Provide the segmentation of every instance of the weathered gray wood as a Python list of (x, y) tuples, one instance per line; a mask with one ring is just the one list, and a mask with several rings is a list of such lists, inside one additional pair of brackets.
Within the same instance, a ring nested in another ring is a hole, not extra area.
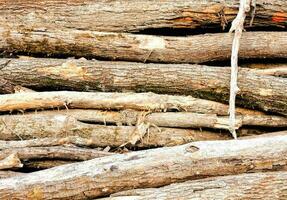
[[(104, 0), (90, 1), (84, 0), (71, 1), (55, 0), (40, 0), (34, 1), (30, 0), (20, 1), (10, 1), (0, 0), (0, 19), (3, 25), (10, 27), (14, 27), (33, 30), (43, 30), (56, 27), (61, 29), (66, 28), (72, 29), (102, 31), (117, 32), (127, 31), (132, 32), (154, 28), (184, 28), (188, 29), (193, 28), (219, 27), (232, 21), (236, 14), (240, 3), (236, 0), (221, 1), (217, 0), (191, 0), (187, 1), (183, 0), (179, 0), (175, 1), (171, 0), (160, 1), (156, 0), (148, 0), (150, 1), (140, 0), (135, 1), (117, 0), (110, 1)], [(282, 0), (256, 0), (257, 6), (255, 19), (253, 25), (259, 27), (273, 26), (286, 27), (286, 18), (287, 6), (286, 1)]]
[(187, 181), (183, 183), (175, 183), (165, 187), (157, 188), (138, 189), (120, 192), (115, 194), (112, 194), (110, 198), (101, 198), (101, 200), (145, 200), (158, 199), (162, 200), (175, 199), (185, 200), (196, 199), (271, 199), (287, 199), (287, 172), (283, 172), (278, 172), (255, 173), (229, 176), (223, 176), (192, 181)]
[[(108, 60), (120, 60), (144, 62), (187, 63), (201, 63), (211, 61), (228, 60), (231, 54), (232, 34), (228, 33), (209, 34), (184, 37), (169, 37), (120, 33), (111, 33), (66, 29), (60, 30), (57, 28), (50, 30), (29, 30), (31, 29), (17, 30), (11, 29), (4, 26), (0, 28), (0, 50), (9, 53), (19, 54), (24, 53), (29, 55), (33, 54), (53, 56), (74, 56), (94, 58), (98, 58)], [(242, 37), (239, 55), (240, 59), (257, 58), (287, 58), (287, 37), (285, 32), (245, 32)]]
[[(40, 90), (47, 88), (59, 89), (84, 90), (117, 91), (133, 91), (137, 92), (150, 91), (158, 93), (163, 93), (189, 95), (214, 100), (227, 102), (229, 94), (230, 68), (220, 67), (213, 67), (201, 65), (142, 64), (138, 63), (114, 62), (102, 62), (82, 60), (35, 59), (21, 60), (16, 59), (11, 61), (0, 73), (6, 79), (16, 84)], [(287, 88), (287, 79), (269, 76), (259, 75), (247, 69), (242, 69), (239, 71), (238, 84), (240, 89), (237, 100), (240, 105), (252, 108), (257, 107), (263, 110), (283, 113), (287, 113), (287, 94), (283, 88)], [(6, 58), (1, 61), (6, 61)]]
[(17, 176), (24, 175), (24, 173), (12, 171), (4, 170), (0, 170), (0, 179), (14, 177), (12, 176)]
[(287, 136), (281, 136), (244, 140), (215, 141), (197, 142), (180, 146), (150, 150), (110, 156), (58, 167), (29, 174), (24, 176), (16, 177), (0, 180), (0, 195), (1, 199), (25, 199), (29, 198), (48, 199), (89, 199), (107, 195), (124, 190), (139, 188), (158, 187), (181, 181), (196, 179), (202, 177), (236, 174), (250, 172), (270, 171), (275, 170), (286, 169), (287, 161)]
[[(38, 139), (48, 137), (53, 138), (59, 138), (48, 142), (56, 144), (61, 144), (70, 143), (78, 145), (102, 147), (110, 146), (117, 147), (136, 140), (135, 146), (142, 147), (171, 146), (182, 144), (193, 141), (206, 140), (214, 140), (229, 139), (228, 134), (221, 134), (214, 132), (189, 129), (173, 128), (165, 128), (151, 127), (147, 123), (143, 130), (138, 129), (140, 126), (109, 126), (83, 123), (79, 121), (74, 117), (66, 113), (57, 112), (53, 115), (42, 114), (22, 115), (9, 115), (0, 117), (0, 139), (3, 140)], [(4, 147), (13, 142), (2, 142)], [(67, 136), (77, 136), (80, 138), (74, 137), (70, 138)]]

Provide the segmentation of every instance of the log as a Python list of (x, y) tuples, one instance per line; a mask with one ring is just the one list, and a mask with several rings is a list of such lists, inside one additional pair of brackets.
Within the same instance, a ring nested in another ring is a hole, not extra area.
[[(74, 117), (69, 115), (57, 114), (53, 116), (37, 114), (32, 115), (9, 115), (0, 117), (0, 140), (20, 140), (49, 137), (59, 138), (48, 142), (44, 141), (41, 143), (46, 143), (62, 144), (66, 142), (75, 143), (81, 145), (95, 147), (107, 147), (105, 146), (117, 147), (132, 142), (132, 145), (139, 147), (149, 147), (172, 146), (186, 143), (191, 141), (206, 140), (218, 140), (229, 139), (228, 134), (221, 134), (214, 132), (189, 129), (173, 128), (160, 128), (147, 126), (143, 131), (139, 131), (137, 126), (109, 126), (83, 123), (79, 121)], [(69, 136), (77, 136), (81, 139), (73, 138), (65, 138)], [(7, 146), (7, 143), (3, 142), (3, 146)]]
[(4, 170), (0, 170), (0, 179), (8, 178), (16, 176), (24, 175), (24, 173), (12, 171)]
[(0, 170), (7, 169), (21, 168), (23, 165), (18, 157), (19, 156), (15, 153), (10, 154), (6, 155), (6, 157), (3, 157), (1, 161), (0, 159)]
[(78, 163), (66, 165), (28, 174), (28, 175), (0, 180), (0, 196), (3, 199), (28, 199), (36, 196), (39, 199), (88, 199), (106, 196), (116, 192), (131, 189), (153, 187), (158, 187), (178, 182), (212, 176), (229, 175), (249, 172), (272, 171), (285, 170), (287, 165), (287, 136), (281, 136), (244, 140), (212, 141), (196, 142), (174, 147), (168, 147), (151, 150), (142, 151), (104, 157)]
[[(69, 110), (49, 111), (45, 111), (34, 113), (28, 113), (24, 115), (18, 115), (16, 118), (20, 120), (11, 121), (16, 123), (19, 121), (30, 119), (25, 123), (30, 124), (37, 124), (37, 122), (41, 117), (45, 117), (42, 121), (50, 122), (59, 117), (65, 118), (72, 117), (81, 122), (93, 124), (112, 125), (117, 125), (119, 126), (126, 125), (130, 126), (135, 125), (140, 121), (141, 122), (152, 124), (158, 127), (188, 128), (203, 128), (224, 129), (228, 130), (229, 125), (227, 116), (218, 116), (215, 114), (203, 114), (187, 112), (170, 112), (160, 113), (142, 112), (133, 110), (113, 111), (106, 111), (85, 109), (71, 109)], [(237, 128), (244, 126), (283, 127), (287, 127), (287, 118), (274, 115), (261, 115), (257, 114), (253, 115), (237, 115)], [(0, 117), (0, 121), (6, 121), (6, 118), (13, 118), (13, 116), (2, 115)], [(15, 127), (15, 125), (11, 125), (11, 127)]]
[[(147, 29), (155, 29), (168, 28), (172, 29), (181, 28), (187, 29), (215, 27), (225, 27), (226, 24), (231, 22), (236, 15), (239, 6), (239, 2), (235, 0), (230, 0), (225, 2), (213, 0), (208, 0), (204, 1), (194, 0), (189, 1), (179, 0), (175, 1), (169, 0), (163, 2), (157, 1), (146, 1), (142, 0), (134, 1), (117, 0), (111, 1), (100, 0), (96, 1), (90, 1), (80, 0), (67, 2), (59, 0), (41, 0), (35, 1), (27, 0), (24, 2), (20, 1), (12, 2), (1, 0), (0, 2), (1, 12), (0, 19), (5, 26), (38, 30), (54, 28), (66, 28), (84, 30), (106, 31), (113, 32), (136, 32)], [(257, 27), (275, 26), (278, 27), (286, 27), (287, 15), (287, 3), (283, 0), (256, 0), (257, 5), (256, 14), (253, 25)]]
[[(228, 102), (229, 92), (230, 68), (205, 66), (201, 65), (173, 65), (149, 64), (109, 62), (101, 62), (81, 60), (36, 59), (22, 60), (16, 59), (10, 62), (7, 67), (2, 70), (1, 75), (11, 82), (20, 85), (37, 90), (46, 88), (79, 90), (121, 91), (150, 92), (174, 94), (192, 95), (196, 97), (224, 102)], [(240, 89), (237, 104), (252, 108), (256, 107), (266, 111), (279, 112), (283, 114), (287, 112), (287, 107), (286, 103), (287, 95), (282, 88), (287, 88), (287, 80), (281, 78), (259, 75), (251, 72), (247, 69), (242, 69), (239, 71), (238, 84)]]
[[(49, 30), (31, 30), (27, 29), (21, 30), (16, 30), (4, 27), (0, 27), (0, 52), (3, 51), (13, 54), (17, 54), (58, 57), (69, 57), (73, 56), (80, 57), (93, 58), (105, 60), (119, 60), (143, 62), (185, 63), (202, 63), (206, 62), (228, 60), (231, 54), (230, 50), (232, 45), (232, 34), (228, 33), (208, 34), (185, 37), (170, 37), (132, 34), (124, 33), (112, 33), (89, 31), (65, 29), (61, 30), (57, 29)], [(287, 37), (285, 32), (247, 32), (243, 34), (240, 44), (239, 59), (261, 58), (287, 58)]]
[(278, 172), (273, 172), (259, 173), (235, 175), (209, 178), (193, 181), (187, 181), (183, 183), (175, 183), (165, 187), (157, 188), (138, 189), (120, 192), (115, 194), (112, 194), (110, 198), (101, 198), (101, 200), (139, 200), (162, 199), (178, 199), (182, 200), (199, 199), (215, 199), (213, 198), (222, 199), (287, 199), (287, 193), (286, 189), (287, 185), (286, 178), (287, 180), (287, 172), (283, 171)]
[[(195, 98), (190, 96), (182, 96), (162, 95), (151, 93), (120, 93), (82, 92), (61, 91), (57, 92), (24, 93), (0, 95), (0, 112), (14, 111), (16, 110), (23, 111), (33, 109), (35, 110), (40, 109), (63, 108), (99, 109), (104, 110), (122, 110), (131, 109), (145, 111), (153, 111), (157, 112), (166, 111), (184, 111), (200, 113), (209, 113), (221, 115), (228, 115), (228, 105), (223, 104), (207, 100)], [(243, 114), (261, 114), (261, 112), (239, 108), (236, 113)]]
[(76, 147), (71, 147), (56, 146), (52, 147), (32, 147), (16, 148), (2, 149), (0, 152), (0, 159), (4, 159), (10, 155), (15, 154), (21, 160), (28, 161), (26, 160), (47, 159), (53, 160), (51, 159), (66, 160), (73, 160), (78, 161), (89, 160), (95, 158), (113, 155), (113, 153), (105, 152), (92, 149), (88, 149)]

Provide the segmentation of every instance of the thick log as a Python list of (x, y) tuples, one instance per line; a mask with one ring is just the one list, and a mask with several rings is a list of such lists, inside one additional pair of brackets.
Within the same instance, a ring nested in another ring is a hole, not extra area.
[[(91, 31), (73, 30), (61, 30), (57, 29), (53, 30), (41, 30), (35, 31), (27, 29), (21, 30), (16, 30), (5, 27), (0, 27), (0, 51), (3, 51), (16, 54), (41, 55), (58, 57), (69, 56), (96, 58), (107, 60), (120, 60), (144, 62), (187, 63), (201, 63), (211, 61), (230, 60), (232, 41), (233, 35), (229, 33), (225, 33), (198, 35), (186, 37), (171, 37), (144, 35), (121, 33), (107, 33)], [(247, 32), (243, 34), (240, 44), (239, 58), (243, 59), (254, 58), (287, 58), (287, 37), (285, 32)]]
[(192, 181), (187, 181), (183, 183), (175, 183), (165, 187), (157, 188), (138, 189), (120, 192), (115, 194), (112, 194), (110, 198), (101, 198), (101, 200), (139, 200), (162, 199), (178, 199), (182, 200), (199, 199), (282, 199), (282, 200), (287, 198), (287, 190), (286, 192), (287, 184), (287, 172), (283, 172), (273, 172), (259, 173), (247, 174), (228, 176), (224, 176)]
[[(150, 91), (158, 93), (162, 93), (192, 95), (196, 97), (227, 102), (229, 95), (230, 68), (220, 67), (213, 67), (200, 65), (175, 65), (147, 64), (119, 62), (103, 62), (80, 60), (37, 59), (21, 60), (11, 60), (11, 62), (1, 72), (2, 76), (11, 82), (34, 89), (46, 89), (44, 88), (83, 90), (118, 91), (133, 91), (137, 92)], [(246, 68), (239, 71), (238, 83), (240, 90), (238, 96), (238, 103), (251, 108), (258, 107), (263, 110), (283, 113), (287, 113), (287, 94), (283, 88), (287, 88), (287, 80), (280, 78), (255, 74)]]
[(43, 159), (49, 159), (70, 160), (81, 161), (85, 160), (89, 160), (95, 158), (113, 155), (113, 153), (105, 152), (92, 149), (88, 149), (76, 147), (69, 147), (55, 146), (53, 147), (32, 147), (16, 148), (2, 149), (0, 152), (0, 159), (4, 159), (10, 155), (15, 154), (20, 160), (24, 160)]
[[(239, 6), (239, 2), (235, 0), (230, 0), (225, 2), (213, 0), (204, 0), (206, 1), (194, 0), (189, 1), (179, 0), (175, 1), (169, 0), (163, 2), (157, 1), (147, 1), (143, 0), (131, 1), (120, 0), (108, 1), (103, 0), (91, 1), (79, 0), (75, 1), (49, 0), (40, 0), (34, 1), (30, 0), (12, 2), (0, 0), (0, 19), (4, 26), (40, 30), (54, 28), (66, 28), (84, 30), (106, 31), (113, 32), (121, 32), (125, 31), (134, 32), (146, 29), (169, 28), (184, 28), (188, 29), (193, 28), (197, 28), (218, 27), (223, 26), (232, 21), (236, 14)], [(283, 0), (256, 0), (257, 7), (255, 19), (253, 25), (258, 27), (267, 26), (273, 26), (286, 27), (287, 15), (287, 3)]]
[(79, 163), (56, 167), (22, 176), (0, 180), (0, 197), (3, 199), (28, 199), (36, 196), (41, 199), (89, 199), (109, 195), (116, 192), (131, 189), (153, 187), (158, 187), (177, 182), (205, 177), (253, 172), (268, 171), (286, 169), (287, 163), (287, 136), (276, 136), (276, 137), (242, 140), (214, 141), (196, 142), (184, 145), (173, 147), (169, 147), (117, 155), (99, 158)]
[[(0, 112), (20, 110), (18, 111), (24, 111), (28, 109), (34, 109), (67, 108), (95, 109), (110, 110), (123, 110), (130, 109), (146, 111), (154, 111), (158, 112), (163, 111), (184, 111), (200, 113), (211, 113), (221, 115), (227, 115), (228, 111), (228, 105), (222, 104), (217, 102), (196, 98), (189, 96), (182, 96), (162, 95), (151, 93), (105, 93), (97, 92), (93, 93), (89, 92), (77, 92), (62, 91), (58, 92), (25, 93), (1, 95), (0, 98)], [(239, 108), (236, 113), (243, 114), (261, 114), (261, 112)]]
[[(123, 125), (127, 125), (131, 126), (141, 122), (152, 124), (158, 127), (190, 128), (203, 128), (224, 129), (228, 130), (229, 124), (227, 116), (218, 116), (215, 114), (203, 114), (187, 112), (164, 112), (159, 113), (143, 112), (133, 110), (113, 111), (106, 111), (83, 109), (71, 109), (69, 110), (49, 111), (45, 111), (34, 113), (28, 113), (24, 115), (18, 115), (17, 117), (19, 120), (11, 121), (16, 123), (23, 118), (24, 121), (28, 119), (31, 120), (26, 124), (37, 124), (37, 122), (41, 117), (45, 117), (42, 121), (50, 122), (59, 117), (65, 118), (72, 117), (81, 122), (87, 123), (100, 124), (104, 125), (109, 124), (122, 126)], [(259, 114), (252, 115), (237, 115), (236, 123), (238, 128), (245, 126), (282, 127), (287, 127), (287, 118), (279, 116)], [(2, 115), (0, 118), (0, 123), (6, 119), (13, 118), (13, 116)], [(16, 125), (11, 125), (11, 127), (15, 127)]]
[[(0, 140), (10, 140), (29, 139), (50, 137), (59, 138), (48, 142), (57, 144), (66, 143), (72, 143), (86, 146), (107, 147), (105, 146), (117, 147), (135, 140), (139, 143), (132, 142), (135, 146), (142, 147), (172, 146), (186, 143), (191, 141), (206, 140), (214, 140), (229, 139), (228, 134), (221, 134), (214, 132), (188, 129), (166, 128), (150, 127), (148, 124), (142, 131), (137, 128), (141, 126), (110, 126), (89, 124), (78, 121), (75, 117), (60, 113), (52, 116), (43, 114), (27, 115), (13, 115), (1, 116), (0, 125), (1, 128), (0, 133)], [(68, 136), (77, 136), (81, 139), (75, 138), (65, 138)], [(3, 147), (8, 145), (4, 142)]]

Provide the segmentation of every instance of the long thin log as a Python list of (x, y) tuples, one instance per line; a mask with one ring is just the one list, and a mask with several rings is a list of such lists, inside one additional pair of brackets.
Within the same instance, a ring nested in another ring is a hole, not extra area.
[(188, 200), (193, 199), (282, 199), (282, 200), (287, 198), (287, 172), (283, 172), (273, 172), (259, 173), (247, 174), (228, 176), (224, 176), (192, 181), (187, 181), (183, 183), (177, 183), (167, 186), (159, 188), (154, 188), (140, 189), (125, 191), (114, 194), (112, 194), (110, 198), (103, 198), (100, 200), (142, 200), (159, 199), (163, 200), (172, 199)]
[(28, 199), (36, 196), (41, 199), (89, 199), (109, 195), (113, 193), (129, 189), (153, 187), (158, 187), (181, 181), (196, 179), (202, 177), (236, 174), (250, 172), (270, 171), (275, 170), (286, 169), (287, 163), (287, 136), (276, 136), (276, 137), (242, 140), (214, 141), (196, 142), (180, 146), (143, 151), (105, 157), (79, 163), (61, 166), (29, 174), (24, 176), (16, 177), (0, 180), (0, 197), (3, 199)]
[[(192, 141), (207, 140), (216, 140), (229, 139), (228, 135), (209, 131), (194, 130), (190, 129), (170, 128), (161, 128), (148, 126), (142, 132), (138, 130), (138, 126), (110, 126), (89, 124), (78, 121), (75, 117), (67, 115), (57, 114), (52, 116), (46, 115), (37, 114), (33, 115), (25, 115), (23, 116), (19, 115), (1, 116), (0, 125), (1, 128), (0, 133), (0, 140), (10, 140), (29, 139), (50, 137), (59, 138), (48, 142), (59, 144), (69, 143), (87, 146), (105, 147), (108, 146), (117, 147), (130, 142), (137, 136), (141, 136), (135, 141), (140, 141), (134, 146), (143, 147), (170, 146), (182, 144)], [(69, 137), (67, 136), (79, 136), (80, 138)], [(8, 146), (4, 142), (3, 146)]]
[[(68, 29), (64, 30), (55, 29), (53, 30), (34, 30), (24, 29), (16, 30), (5, 27), (0, 27), (0, 51), (18, 54), (32, 54), (54, 56), (72, 56), (98, 58), (108, 60), (120, 60), (144, 62), (187, 63), (201, 63), (211, 61), (228, 60), (231, 54), (230, 50), (232, 45), (232, 35), (228, 33), (209, 34), (184, 37), (171, 37), (144, 35), (121, 33), (107, 33), (91, 31), (75, 30)], [(248, 32), (241, 38), (241, 48), (239, 52), (239, 58), (243, 59), (254, 58), (287, 58), (287, 37), (285, 32)]]
[[(75, 60), (41, 59), (17, 60), (11, 60), (11, 62), (1, 72), (2, 76), (11, 82), (34, 89), (46, 89), (44, 88), (83, 90), (118, 91), (134, 91), (138, 92), (149, 91), (160, 93), (178, 94), (191, 95), (208, 99), (227, 102), (229, 91), (230, 69), (222, 67), (214, 67), (199, 65), (172, 65), (129, 63), (87, 61), (81, 59)], [(245, 106), (252, 107), (258, 107), (263, 110), (276, 112), (287, 113), (287, 108), (286, 102), (287, 94), (283, 88), (287, 88), (287, 80), (275, 77), (260, 75), (251, 72), (247, 69), (242, 69), (239, 71), (238, 84), (241, 89), (238, 94), (237, 102)]]
[(112, 153), (101, 151), (100, 151), (93, 149), (87, 149), (76, 147), (69, 147), (55, 146), (53, 147), (34, 147), (14, 148), (4, 149), (0, 151), (0, 159), (3, 159), (10, 155), (15, 154), (21, 160), (45, 159), (74, 160), (78, 161), (89, 160), (95, 158), (101, 157), (108, 156), (112, 155)]
[[(123, 110), (130, 109), (146, 111), (184, 111), (200, 113), (211, 113), (221, 115), (227, 115), (228, 109), (227, 105), (207, 100), (195, 98), (190, 96), (182, 96), (162, 95), (151, 93), (105, 93), (99, 92), (95, 93), (87, 92), (77, 92), (61, 91), (59, 92), (24, 93), (22, 93), (3, 95), (0, 96), (0, 112), (20, 110), (20, 111), (24, 111), (28, 109), (34, 109), (67, 108), (95, 109), (110, 110)], [(260, 112), (246, 109), (238, 109), (237, 112), (241, 114), (261, 114)]]
[[(229, 128), (228, 120), (226, 116), (218, 116), (215, 114), (203, 114), (187, 112), (174, 112), (148, 113), (133, 110), (113, 111), (107, 111), (84, 109), (86, 110), (74, 109), (69, 110), (49, 111), (45, 111), (34, 113), (28, 113), (24, 115), (13, 115), (17, 118), (14, 122), (16, 123), (22, 119), (28, 124), (37, 124), (38, 120), (50, 122), (57, 118), (63, 118), (72, 117), (81, 122), (87, 123), (102, 124), (125, 125), (133, 126), (137, 124), (140, 119), (143, 122), (153, 124), (159, 127), (189, 128), (202, 128), (225, 129)], [(275, 127), (287, 127), (287, 118), (279, 116), (259, 114), (252, 115), (238, 115), (236, 121), (237, 128), (244, 126), (252, 126)], [(3, 115), (0, 118), (0, 122), (11, 119), (13, 123), (13, 116)], [(43, 120), (39, 119), (44, 116)], [(16, 124), (10, 126), (14, 127)]]
[[(235, 0), (224, 1), (208, 0), (203, 1), (197, 0), (189, 0), (191, 1), (179, 0), (175, 1), (171, 0), (167, 0), (163, 2), (157, 1), (147, 1), (143, 0), (131, 1), (120, 0), (108, 1), (103, 0), (91, 1), (79, 0), (75, 1), (49, 0), (40, 0), (34, 1), (30, 0), (13, 2), (2, 0), (0, 2), (0, 20), (5, 26), (20, 27), (25, 27), (26, 29), (43, 30), (51, 28), (67, 28), (74, 29), (116, 32), (121, 32), (125, 31), (134, 32), (146, 29), (169, 28), (175, 29), (176, 28), (195, 28), (218, 27), (223, 26), (232, 21), (236, 14), (239, 6), (239, 2)], [(260, 27), (273, 26), (286, 27), (287, 15), (287, 5), (285, 0), (257, 0), (257, 6), (256, 15), (253, 25)]]

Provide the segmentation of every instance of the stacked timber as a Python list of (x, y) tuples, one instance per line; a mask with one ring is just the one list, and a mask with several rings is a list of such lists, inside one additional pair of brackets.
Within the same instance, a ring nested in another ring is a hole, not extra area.
[(194, 0), (163, 1), (155, 0), (118, 0), (110, 1), (104, 0), (92, 1), (32, 0), (8, 1), (0, 0), (0, 153), (0, 199), (136, 199), (287, 199), (287, 39), (287, 2), (283, 0), (257, 0), (255, 15), (247, 15), (245, 31), (240, 41), (239, 57), (238, 92), (236, 102), (236, 128), (238, 140), (232, 138), (229, 119), (230, 59), (234, 33), (226, 33), (239, 10), (240, 1)]

